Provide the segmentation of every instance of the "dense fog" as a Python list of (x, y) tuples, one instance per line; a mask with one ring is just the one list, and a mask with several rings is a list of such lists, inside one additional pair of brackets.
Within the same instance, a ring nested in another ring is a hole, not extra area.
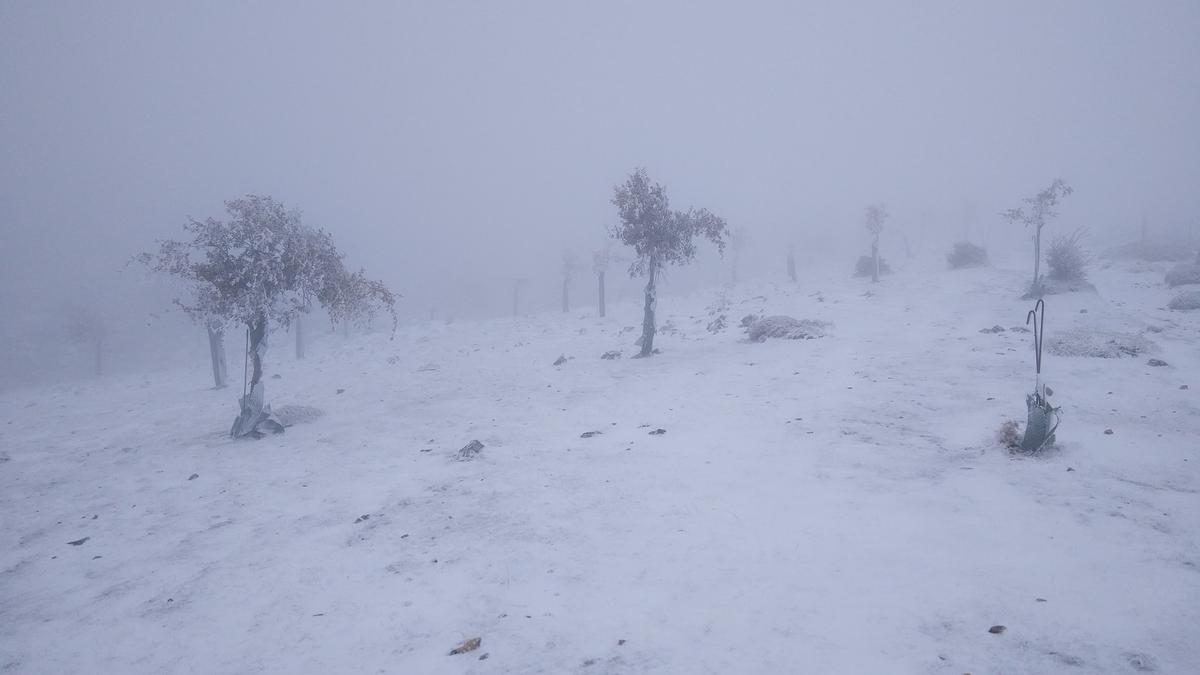
[[(224, 217), (224, 200), (262, 193), (303, 211), (305, 223), (329, 231), (353, 268), (362, 267), (401, 294), (401, 321), (509, 315), (514, 279), (525, 279), (523, 313), (557, 308), (564, 252), (574, 250), (582, 264), (571, 285), (577, 308), (594, 303), (591, 253), (604, 247), (614, 223), (613, 188), (638, 166), (666, 186), (674, 207), (706, 207), (748, 234), (740, 270), (744, 277), (784, 277), (784, 251), (794, 245), (799, 264), (850, 268), (869, 243), (861, 221), (867, 204), (885, 201), (891, 214), (882, 253), (938, 258), (958, 239), (984, 243), (996, 257), (1028, 255), (1028, 234), (997, 215), (1061, 175), (1075, 190), (1056, 228), (1086, 227), (1092, 251), (1143, 236), (1196, 239), (1200, 207), (1200, 4), (1194, 2), (656, 3), (293, 3), (15, 2), (0, 6), (0, 384), (90, 375), (92, 357), (68, 340), (67, 324), (85, 308), (103, 319), (112, 368), (144, 368), (179, 359), (206, 359), (203, 332), (171, 306), (172, 282), (126, 263), (160, 239), (179, 237), (188, 218)], [(669, 272), (664, 293), (729, 282), (731, 262), (704, 248), (696, 264)], [(614, 297), (635, 297), (642, 282), (628, 279), (619, 262), (610, 274)]]

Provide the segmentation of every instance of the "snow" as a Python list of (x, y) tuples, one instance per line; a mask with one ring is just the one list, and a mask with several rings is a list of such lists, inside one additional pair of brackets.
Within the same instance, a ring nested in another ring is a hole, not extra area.
[[(251, 442), (227, 438), (239, 391), (205, 389), (210, 369), (202, 359), (173, 371), (3, 392), (0, 402), (0, 669), (6, 672), (775, 673), (1200, 672), (1200, 413), (1200, 314), (1166, 310), (1165, 267), (1112, 267), (1092, 273), (1098, 291), (1048, 297), (1046, 335), (1102, 329), (1151, 341), (1167, 367), (1149, 367), (1145, 357), (1045, 356), (1044, 377), (1064, 411), (1056, 448), (1039, 457), (1013, 457), (992, 440), (1004, 420), (1022, 417), (1034, 382), (1031, 333), (979, 329), (1022, 326), (1031, 302), (1017, 300), (1028, 280), (1024, 270), (922, 271), (901, 266), (881, 283), (815, 274), (796, 285), (764, 282), (661, 298), (659, 320), (678, 329), (655, 340), (662, 354), (646, 359), (600, 359), (608, 350), (635, 353), (640, 302), (611, 303), (607, 320), (590, 311), (401, 328), (397, 335), (318, 336), (301, 362), (275, 349), (267, 363), (267, 399), (278, 407), (303, 406), (286, 433)], [(751, 313), (829, 322), (825, 338), (749, 343), (736, 318)], [(727, 329), (709, 333), (722, 294), (729, 300)], [(469, 461), (454, 461), (459, 449), (477, 438), (485, 448)], [(451, 657), (449, 650), (477, 636), (479, 649)]]

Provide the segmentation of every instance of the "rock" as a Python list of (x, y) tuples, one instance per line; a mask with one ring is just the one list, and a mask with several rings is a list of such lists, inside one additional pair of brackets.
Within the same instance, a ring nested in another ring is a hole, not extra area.
[(457, 655), (473, 651), (479, 648), (481, 644), (481, 637), (475, 637), (465, 641), (453, 648), (449, 653), (449, 655)]
[(1185, 384), (1183, 384), (1179, 386), (1180, 391), (1181, 390), (1187, 390), (1189, 389), (1189, 385)]
[(1089, 311), (1085, 308), (1086, 309), (1080, 309), (1079, 312), (1081, 314), (1087, 314), (1088, 312)]
[(656, 428), (656, 429), (650, 432), (649, 431), (649, 435), (662, 435), (666, 433), (666, 430), (662, 428)]
[(77, 540), (67, 542), (68, 545), (76, 546), (80, 546), (90, 540), (90, 537), (84, 537)]
[(812, 339), (825, 336), (828, 323), (811, 320), (800, 320), (784, 315), (775, 315), (756, 320), (748, 326), (748, 338), (754, 342), (760, 342), (769, 337), (788, 339)]
[(272, 379), (281, 379), (281, 374), (280, 374), (277, 373), (272, 375)]
[(457, 452), (457, 459), (460, 461), (468, 461), (478, 456), (485, 446), (479, 440), (473, 440)]
[(989, 328), (980, 329), (979, 333), (990, 334), (995, 334), (1005, 332), (1004, 328), (998, 325), (994, 325), (993, 327)]
[(370, 516), (369, 514), (364, 514), (360, 516), (354, 521), (354, 524), (356, 524), (369, 520)]
[(1169, 365), (1164, 361), (1156, 358), (1152, 358), (1147, 361), (1147, 365), (1154, 367), (1163, 367)]
[(580, 438), (590, 438), (598, 435), (602, 435), (602, 432), (598, 431), (589, 431), (581, 434)]
[(615, 350), (610, 350), (601, 355), (601, 358), (605, 360), (613, 360), (621, 358), (623, 352)]
[(344, 388), (340, 388), (336, 390), (336, 394), (340, 394), (339, 395), (345, 392), (345, 390)]
[(554, 361), (553, 366), (560, 366), (567, 363), (568, 359), (564, 355), (560, 355), (557, 360)]
[(187, 480), (189, 481), (197, 479), (200, 476), (196, 473), (194, 473), (189, 476)]
[(1113, 435), (1114, 431), (1110, 428), (1106, 429), (1102, 432), (1106, 435)]
[(1001, 634), (1006, 631), (1006, 627), (1003, 625), (994, 625), (988, 629), (988, 632), (992, 634)]

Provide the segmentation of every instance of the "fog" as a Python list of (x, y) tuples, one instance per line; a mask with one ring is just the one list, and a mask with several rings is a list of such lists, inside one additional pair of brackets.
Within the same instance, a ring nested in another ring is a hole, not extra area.
[[(883, 240), (886, 255), (906, 234), (919, 255), (934, 259), (964, 236), (1019, 255), (1028, 249), (1028, 235), (996, 216), (1060, 175), (1076, 188), (1055, 228), (1088, 227), (1094, 247), (1136, 238), (1144, 221), (1151, 233), (1193, 233), (1200, 208), (1200, 3), (1077, 2), (927, 3), (374, 3), (132, 3), (4, 2), (0, 9), (0, 332), (8, 344), (0, 380), (87, 371), (63, 345), (60, 327), (71, 305), (91, 305), (107, 316), (114, 348), (131, 368), (141, 352), (205, 359), (201, 333), (170, 307), (171, 283), (125, 266), (131, 256), (181, 232), (187, 218), (223, 217), (223, 201), (248, 193), (267, 194), (304, 212), (305, 223), (329, 230), (353, 267), (361, 266), (405, 296), (398, 307), (406, 319), (502, 316), (510, 312), (513, 279), (528, 278), (524, 312), (556, 308), (562, 252), (572, 248), (585, 264), (573, 284), (577, 306), (593, 302), (590, 257), (615, 221), (611, 189), (639, 165), (666, 187), (675, 207), (706, 207), (750, 234), (744, 277), (783, 277), (782, 249), (794, 244), (801, 264), (851, 265), (868, 244), (861, 217), (866, 204), (886, 201), (892, 216)], [(706, 251), (693, 267), (671, 271), (668, 291), (728, 282), (728, 264)], [(612, 293), (632, 298), (638, 282), (626, 279)]]

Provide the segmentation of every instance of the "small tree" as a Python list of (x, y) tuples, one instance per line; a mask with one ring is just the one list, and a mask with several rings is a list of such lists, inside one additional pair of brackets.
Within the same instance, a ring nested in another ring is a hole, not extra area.
[(361, 272), (350, 274), (343, 267), (342, 258), (328, 234), (302, 225), (299, 211), (289, 210), (268, 196), (249, 195), (225, 203), (230, 219), (224, 222), (210, 218), (204, 221), (191, 220), (183, 227), (193, 238), (185, 241), (162, 241), (156, 254), (145, 253), (138, 257), (156, 271), (179, 277), (191, 285), (194, 297), (186, 303), (176, 298), (175, 303), (196, 320), (207, 321), (215, 317), (245, 325), (248, 333), (248, 356), (253, 366), (247, 388), (240, 401), (240, 413), (230, 432), (234, 437), (260, 437), (264, 431), (282, 431), (282, 426), (271, 418), (270, 407), (264, 404), (263, 362), (270, 324), (286, 327), (315, 301), (326, 307), (333, 322), (373, 316), (379, 309), (389, 312), (396, 327), (395, 297), (383, 284), (365, 279)]
[(1073, 188), (1069, 187), (1061, 178), (1055, 178), (1050, 185), (1032, 197), (1023, 198), (1021, 207), (1008, 210), (1000, 214), (1004, 219), (1012, 223), (1019, 223), (1034, 229), (1033, 239), (1034, 243), (1034, 272), (1031, 290), (1036, 292), (1040, 283), (1041, 239), (1042, 230), (1046, 223), (1058, 215), (1056, 208), (1060, 200), (1073, 192)]
[(89, 307), (79, 306), (74, 306), (69, 311), (66, 328), (67, 339), (74, 344), (90, 347), (93, 352), (94, 362), (94, 374), (98, 376), (102, 375), (104, 370), (103, 351), (107, 336), (107, 326), (101, 315), (95, 310)]
[(866, 228), (872, 237), (871, 252), (873, 264), (872, 281), (878, 283), (880, 272), (879, 240), (887, 215), (886, 204), (869, 205), (866, 210), (865, 222)]
[(623, 184), (614, 187), (613, 203), (617, 208), (620, 221), (611, 231), (613, 237), (634, 249), (635, 257), (629, 268), (631, 278), (646, 275), (648, 279), (645, 291), (643, 330), (640, 357), (652, 355), (655, 330), (655, 315), (657, 304), (657, 276), (666, 265), (684, 265), (695, 257), (697, 236), (703, 236), (715, 244), (722, 255), (728, 230), (725, 220), (704, 209), (682, 211), (672, 211), (663, 185), (651, 182), (645, 170), (639, 168), (633, 172)]

